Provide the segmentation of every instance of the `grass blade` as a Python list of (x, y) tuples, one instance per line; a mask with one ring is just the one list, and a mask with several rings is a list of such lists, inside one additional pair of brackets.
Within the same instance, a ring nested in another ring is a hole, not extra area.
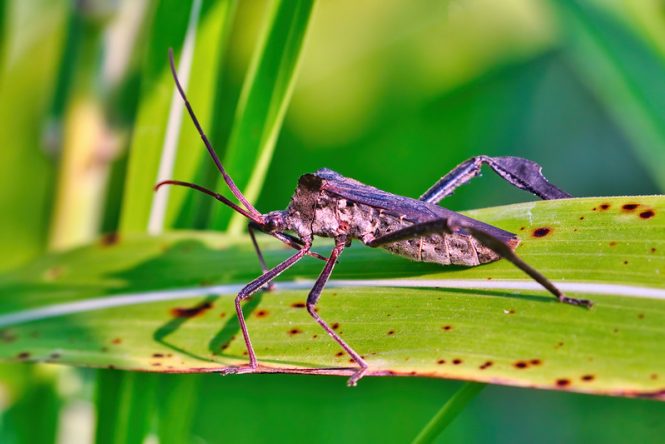
[[(279, 0), (274, 2), (263, 38), (259, 42), (260, 48), (256, 51), (243, 86), (224, 161), (225, 166), (250, 202), (255, 201), (262, 185), (291, 94), (294, 83), (303, 42), (314, 2), (313, 0), (299, 0), (291, 1)], [(229, 228), (233, 232), (240, 232), (247, 222), (242, 219), (235, 218), (229, 227), (231, 214), (225, 207), (214, 206), (211, 215), (211, 227), (221, 229)], [(226, 191), (227, 187), (222, 184), (221, 189)]]
[[(124, 232), (142, 232), (147, 229), (154, 196), (153, 188), (157, 178), (167, 126), (169, 105), (173, 99), (174, 83), (169, 71), (167, 53), (169, 47), (173, 47), (178, 55), (183, 42), (190, 10), (189, 3), (170, 0), (165, 2), (160, 2), (153, 18), (153, 29), (143, 69), (141, 89), (141, 98), (133, 135), (120, 228)], [(197, 23), (196, 40), (191, 70), (195, 79), (187, 89), (191, 100), (204, 127), (208, 125), (213, 106), (212, 93), (218, 70), (222, 67), (220, 59), (210, 55), (220, 53), (219, 48), (226, 44), (227, 29), (231, 21), (235, 3), (231, 0), (219, 1), (206, 0), (202, 2), (200, 19)], [(177, 145), (172, 175), (182, 180), (191, 180), (195, 178), (202, 162), (206, 161), (205, 152), (200, 146), (200, 140), (190, 124), (185, 124), (180, 132)], [(163, 223), (164, 228), (174, 225), (187, 196), (184, 192), (175, 189), (169, 193), (168, 204)], [(182, 121), (173, 124), (183, 125)]]
[[(13, 26), (12, 21), (18, 13), (11, 3), (5, 3), (6, 38), (2, 43), (5, 58), (10, 57), (10, 48), (24, 46), (24, 50), (14, 55), (10, 64), (6, 59), (0, 77), (0, 120), (7, 123), (0, 132), (0, 155), (0, 219), (0, 243), (9, 254), (0, 255), (0, 269), (4, 270), (19, 265), (45, 250), (56, 171), (54, 160), (44, 148), (42, 117), (48, 113), (48, 104), (52, 96), (58, 64), (58, 52), (65, 27), (65, 9), (63, 4), (52, 4), (32, 13), (26, 20), (36, 24), (31, 27)], [(40, 60), (40, 69), (35, 69), (35, 60)], [(49, 17), (47, 24), (42, 17)]]
[(157, 379), (157, 375), (132, 372), (99, 371), (97, 382), (97, 428), (95, 434), (95, 443), (104, 444), (142, 443), (149, 429)]

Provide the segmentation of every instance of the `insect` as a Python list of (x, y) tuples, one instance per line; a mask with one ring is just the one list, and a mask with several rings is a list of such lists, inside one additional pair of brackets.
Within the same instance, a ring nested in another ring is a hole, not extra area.
[[(287, 210), (262, 214), (247, 200), (227, 173), (207, 138), (177, 78), (172, 50), (169, 54), (170, 65), (177, 89), (202, 140), (227, 185), (240, 204), (236, 204), (220, 194), (195, 184), (174, 180), (161, 181), (154, 189), (167, 185), (177, 185), (192, 188), (209, 195), (249, 219), (248, 230), (259, 260), (263, 273), (244, 287), (235, 298), (235, 308), (249, 357), (249, 363), (243, 368), (228, 369), (227, 373), (250, 372), (258, 370), (259, 366), (241, 308), (242, 301), (261, 289), (268, 287), (274, 279), (305, 256), (312, 256), (325, 262), (323, 269), (309, 293), (306, 304), (308, 314), (357, 362), (358, 368), (348, 381), (348, 385), (354, 386), (369, 368), (367, 362), (331, 328), (318, 314), (315, 307), (339, 257), (352, 240), (357, 240), (370, 247), (381, 247), (391, 252), (417, 261), (474, 266), (504, 258), (508, 260), (544, 287), (561, 302), (586, 307), (592, 306), (591, 301), (567, 297), (548, 279), (521, 259), (514, 251), (520, 242), (516, 235), (436, 205), (457, 188), (479, 174), (482, 165), (486, 164), (506, 181), (543, 199), (557, 199), (571, 196), (547, 181), (537, 163), (523, 158), (477, 156), (462, 163), (438, 181), (418, 199), (400, 196), (380, 190), (326, 169), (301, 176)], [(255, 237), (256, 230), (275, 237), (297, 252), (273, 268), (268, 269)], [(334, 238), (334, 246), (328, 258), (311, 250), (314, 236)]]

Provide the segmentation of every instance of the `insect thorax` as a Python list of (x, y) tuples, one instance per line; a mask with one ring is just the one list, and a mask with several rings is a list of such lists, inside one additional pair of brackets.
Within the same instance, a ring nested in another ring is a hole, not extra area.
[[(412, 225), (412, 221), (384, 210), (352, 201), (320, 189), (317, 176), (307, 175), (301, 179), (287, 210), (285, 219), (289, 229), (295, 231), (304, 239), (310, 239), (314, 236), (337, 238), (341, 236), (359, 240), (365, 244), (381, 236)], [(417, 261), (438, 263), (444, 265), (453, 264), (471, 266), (493, 261), (499, 258), (495, 253), (481, 244), (475, 239), (466, 235), (440, 233), (387, 244), (381, 247), (391, 252)]]

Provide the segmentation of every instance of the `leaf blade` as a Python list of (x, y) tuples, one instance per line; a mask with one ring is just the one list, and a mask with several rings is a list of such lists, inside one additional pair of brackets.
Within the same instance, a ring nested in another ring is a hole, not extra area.
[[(665, 332), (664, 296), (648, 298), (620, 294), (627, 288), (646, 288), (663, 293), (664, 283), (658, 277), (665, 269), (665, 200), (664, 196), (575, 199), (530, 203), (466, 213), (522, 234), (523, 243), (517, 252), (548, 276), (561, 285), (598, 284), (614, 285), (615, 290), (599, 289), (600, 294), (570, 291), (571, 296), (592, 298), (597, 305), (590, 311), (554, 302), (542, 289), (502, 290), (503, 283), (530, 283), (505, 260), (472, 269), (444, 270), (435, 265), (414, 263), (367, 248), (350, 248), (336, 271), (335, 280), (398, 278), (411, 286), (425, 281), (425, 287), (408, 289), (395, 286), (329, 286), (319, 305), (321, 316), (338, 326), (340, 334), (368, 360), (373, 374), (417, 375), (614, 395), (662, 397), (665, 362), (661, 337)], [(101, 310), (94, 306), (62, 316), (3, 326), (3, 337), (11, 339), (0, 350), (2, 359), (42, 360), (89, 366), (106, 366), (147, 371), (178, 372), (216, 371), (225, 366), (244, 363), (244, 347), (234, 315), (233, 296), (241, 283), (258, 274), (258, 265), (248, 242), (217, 235), (183, 233), (157, 238), (126, 237), (113, 246), (97, 245), (48, 258), (1, 280), (2, 295), (0, 309), (3, 314), (47, 307), (56, 302), (81, 303), (96, 295), (107, 295), (97, 300), (117, 304)], [(348, 374), (353, 366), (302, 309), (308, 283), (320, 270), (320, 262), (311, 259), (283, 277), (281, 290), (255, 298), (245, 310), (259, 360), (268, 367), (290, 367), (301, 373), (311, 369), (349, 367), (331, 373)], [(271, 264), (290, 253), (272, 243), (266, 254)], [(552, 233), (540, 238), (529, 235), (546, 222)], [(473, 282), (477, 289), (452, 288), (455, 281)], [(439, 280), (446, 288), (434, 288), (429, 282)], [(639, 215), (651, 210), (655, 216), (645, 219)], [(632, 262), (624, 266), (621, 261), (627, 254)], [(231, 282), (237, 286), (210, 287)], [(283, 285), (292, 279), (295, 289)], [(176, 293), (186, 287), (191, 293)]]

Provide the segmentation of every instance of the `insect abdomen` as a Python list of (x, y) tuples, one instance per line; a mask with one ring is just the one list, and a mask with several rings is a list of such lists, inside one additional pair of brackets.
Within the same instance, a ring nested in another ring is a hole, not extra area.
[[(383, 248), (395, 254), (409, 258), (416, 261), (437, 263), (443, 265), (456, 265), (473, 266), (498, 260), (499, 256), (472, 237), (460, 234), (448, 234), (442, 233), (424, 236), (384, 245)], [(334, 205), (324, 206), (330, 213), (330, 208), (334, 208), (335, 218), (330, 214), (323, 218), (328, 220), (335, 219), (339, 225), (338, 229), (346, 231), (349, 236), (367, 243), (374, 239), (406, 227), (413, 223), (404, 218), (395, 216), (370, 206), (341, 199), (336, 201)]]
[(457, 234), (436, 234), (393, 243), (382, 246), (388, 251), (417, 261), (437, 263), (443, 265), (453, 265), (474, 266), (500, 259), (497, 254), (480, 243), (473, 237)]

